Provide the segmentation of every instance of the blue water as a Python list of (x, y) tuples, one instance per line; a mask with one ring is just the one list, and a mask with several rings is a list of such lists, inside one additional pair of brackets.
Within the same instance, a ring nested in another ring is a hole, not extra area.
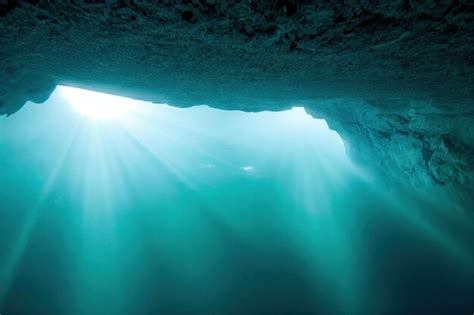
[(203, 106), (181, 109), (166, 105), (141, 102), (62, 87), (44, 104), (29, 104), (13, 116), (0, 118), (0, 314), (11, 314), (471, 314), (474, 310), (473, 223), (470, 215), (439, 204), (383, 182), (365, 165), (357, 165), (347, 156), (343, 140), (322, 121), (314, 119), (298, 106), (288, 111), (252, 113), (218, 110)]

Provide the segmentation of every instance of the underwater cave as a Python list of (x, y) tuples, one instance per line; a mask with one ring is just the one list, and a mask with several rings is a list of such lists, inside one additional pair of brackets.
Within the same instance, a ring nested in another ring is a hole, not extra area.
[(0, 315), (21, 314), (472, 314), (474, 307), (474, 3), (461, 0), (433, 1), (197, 0), (0, 0)]

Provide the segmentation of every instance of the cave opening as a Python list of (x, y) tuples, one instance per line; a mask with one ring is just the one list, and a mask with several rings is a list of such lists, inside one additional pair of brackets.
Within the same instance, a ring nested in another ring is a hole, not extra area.
[[(284, 173), (305, 173), (300, 169), (290, 169), (300, 162), (318, 169), (332, 170), (338, 173), (360, 172), (347, 156), (344, 142), (336, 132), (330, 129), (324, 120), (312, 118), (301, 106), (282, 111), (247, 112), (219, 110), (204, 105), (185, 108), (174, 107), (167, 104), (154, 104), (129, 98), (67, 86), (58, 86), (45, 104), (30, 103), (12, 117), (1, 117), (3, 149), (12, 155), (23, 156), (33, 161), (30, 174), (42, 173), (40, 177), (48, 178), (48, 169), (69, 170), (70, 174), (64, 174), (64, 179), (76, 177), (78, 171), (87, 173), (89, 166), (96, 168), (90, 173), (95, 177), (89, 185), (96, 185), (95, 192), (105, 183), (98, 176), (110, 177), (112, 172), (122, 181), (126, 180), (124, 170), (136, 167), (140, 169), (166, 169), (167, 176), (174, 176), (176, 181), (191, 186), (204, 183), (213, 177), (202, 173), (211, 170), (223, 178), (241, 173), (248, 175), (274, 176), (275, 171), (284, 167)], [(41, 134), (41, 142), (36, 142), (37, 136)], [(138, 160), (146, 166), (139, 165)]]

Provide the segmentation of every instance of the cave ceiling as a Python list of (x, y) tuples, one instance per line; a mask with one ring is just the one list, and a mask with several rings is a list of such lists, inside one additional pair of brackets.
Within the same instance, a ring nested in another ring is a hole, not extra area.
[(437, 1), (392, 0), (386, 1), (348, 0), (344, 1), (280, 0), (267, 1), (253, 0), (180, 0), (68, 0), (0, 0), (0, 114), (12, 115), (28, 101), (43, 103), (58, 84), (76, 86), (176, 106), (189, 106), (203, 104), (218, 108), (250, 111), (282, 110), (297, 104), (303, 105), (313, 116), (326, 119), (331, 127), (341, 134), (356, 159), (383, 162), (380, 167), (388, 173), (402, 173), (414, 181), (445, 186), (460, 186), (472, 192), (473, 175), (474, 111), (472, 105), (474, 93), (474, 4), (469, 0)]

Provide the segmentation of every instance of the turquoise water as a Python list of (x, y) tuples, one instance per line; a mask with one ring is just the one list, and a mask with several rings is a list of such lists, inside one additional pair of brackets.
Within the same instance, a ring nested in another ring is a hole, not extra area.
[(29, 104), (13, 116), (0, 118), (0, 314), (431, 314), (474, 311), (473, 228), (469, 215), (407, 193), (400, 188), (385, 185), (368, 168), (354, 164), (346, 154), (343, 140), (321, 120), (316, 120), (297, 107), (287, 111), (252, 113), (219, 110), (201, 106), (184, 109), (64, 88), (58, 89), (45, 104)]

